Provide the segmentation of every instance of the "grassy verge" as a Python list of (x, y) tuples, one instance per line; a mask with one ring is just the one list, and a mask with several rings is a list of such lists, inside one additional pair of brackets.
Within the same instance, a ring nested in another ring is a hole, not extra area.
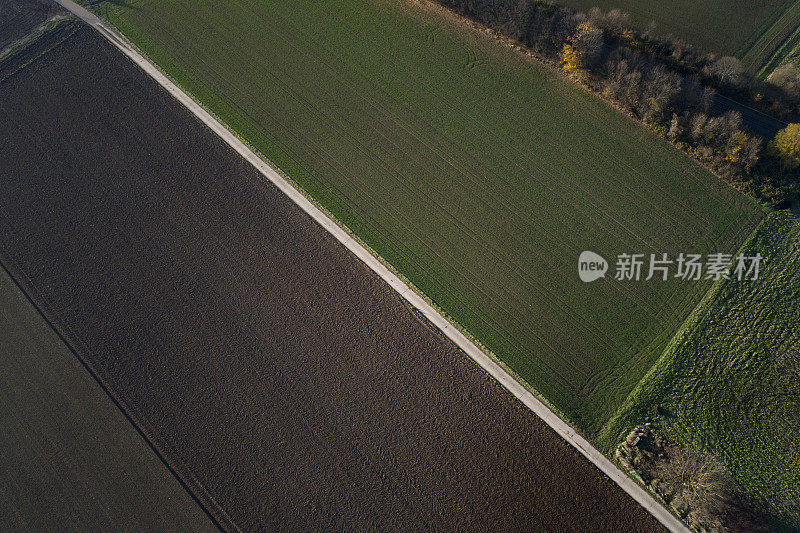
[(781, 65), (796, 55), (797, 48), (800, 43), (800, 25), (785, 41), (781, 46), (758, 73), (759, 77), (766, 79)]
[(61, 43), (82, 26), (80, 22), (71, 17), (52, 19), (44, 23), (29, 35), (10, 45), (0, 53), (0, 82), (13, 75), (41, 57), (56, 49)]
[(785, 64), (790, 63), (800, 67), (800, 27), (792, 34), (771, 59), (767, 65), (763, 68), (759, 74), (763, 78), (767, 78), (779, 67)]
[[(797, 327), (800, 310), (800, 220), (786, 212), (777, 212), (768, 218), (742, 250), (746, 254), (761, 253), (766, 260), (760, 278), (754, 282), (723, 281), (717, 285), (672, 342), (664, 355), (643, 380), (604, 429), (601, 439), (607, 451), (617, 444), (631, 428), (651, 419), (669, 439), (713, 452), (727, 464), (737, 482), (756, 506), (770, 514), (777, 524), (791, 531), (800, 527), (800, 391), (800, 338)], [(653, 413), (656, 404), (660, 414)]]

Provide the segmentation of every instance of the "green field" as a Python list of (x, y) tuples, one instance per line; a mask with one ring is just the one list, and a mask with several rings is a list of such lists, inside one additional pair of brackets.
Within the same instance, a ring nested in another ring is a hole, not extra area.
[(667, 144), (545, 68), (517, 56), (489, 38), (457, 27), (436, 15), (394, 0), (346, 0), (268, 2), (245, 0), (223, 2), (168, 0), (101, 5), (99, 11), (180, 83), (273, 162), (587, 433), (595, 434), (660, 355), (666, 344), (709, 287), (709, 282), (616, 282), (610, 276), (588, 286), (577, 277), (577, 255), (589, 248), (612, 260), (619, 253), (731, 252), (739, 247), (763, 216), (760, 208)]
[(800, 0), (791, 3), (780, 14), (763, 25), (759, 33), (744, 45), (738, 52), (744, 66), (749, 72), (765, 77), (769, 75), (794, 48), (797, 43), (797, 33), (800, 28)]
[(99, 385), (16, 286), (4, 269), (0, 266), (0, 448), (0, 531), (217, 531), (213, 524)]
[[(762, 61), (763, 67), (758, 71), (758, 75), (763, 78), (767, 78), (779, 67), (784, 64), (790, 63), (800, 67), (800, 3), (793, 8), (793, 12), (796, 18), (793, 25), (784, 28), (784, 33), (788, 35), (774, 52), (766, 61)], [(754, 64), (758, 64), (761, 58), (757, 58)], [(783, 36), (784, 35), (776, 36), (776, 40)]]
[(748, 70), (755, 73), (766, 64), (781, 44), (800, 24), (800, 3), (796, 0), (734, 0), (730, 1), (708, 0), (699, 2), (688, 0), (670, 0), (663, 2), (646, 2), (639, 0), (560, 0), (556, 2), (586, 12), (593, 7), (600, 7), (604, 12), (617, 7), (630, 14), (632, 23), (642, 29), (654, 21), (657, 34), (670, 34), (703, 51), (716, 53), (720, 55), (735, 55), (741, 59)]
[(789, 37), (761, 70), (759, 74), (762, 78), (767, 78), (779, 67), (787, 63), (793, 64), (797, 66), (800, 65), (800, 26), (798, 29)]
[[(626, 432), (650, 417), (674, 441), (691, 444), (716, 453), (729, 466), (736, 480), (753, 500), (789, 530), (797, 531), (800, 526), (800, 329), (800, 220), (787, 213), (775, 213), (766, 221), (744, 249), (749, 256), (759, 251), (765, 258), (765, 267), (758, 281), (749, 282), (725, 281), (716, 286), (680, 334), (605, 429), (602, 438), (608, 450), (620, 441)], [(651, 414), (653, 405), (659, 405), (665, 416), (656, 417)]]

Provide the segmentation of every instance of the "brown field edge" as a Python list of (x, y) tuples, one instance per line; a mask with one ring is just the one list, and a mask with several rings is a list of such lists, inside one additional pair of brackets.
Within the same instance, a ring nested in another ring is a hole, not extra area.
[(89, 29), (83, 29), (0, 84), (0, 150), (4, 159), (0, 192), (0, 259), (33, 301), (180, 478), (225, 529), (355, 529), (577, 531), (664, 531), (661, 525), (579, 453), (415, 313), (389, 287), (141, 71)]
[(24, 37), (38, 25), (44, 22), (50, 17), (66, 12), (57, 4), (49, 0), (0, 0), (0, 51), (15, 41)]

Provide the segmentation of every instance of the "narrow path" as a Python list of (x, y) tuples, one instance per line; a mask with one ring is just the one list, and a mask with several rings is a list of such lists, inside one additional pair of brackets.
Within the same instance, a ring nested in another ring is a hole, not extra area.
[(660, 504), (649, 494), (537, 398), (505, 369), (485, 353), (372, 254), (251, 150), (244, 143), (169, 79), (164, 74), (96, 16), (71, 0), (54, 0), (93, 27), (134, 62), (276, 186), (304, 211), (387, 283), (488, 373), (641, 505), (668, 529), (675, 532), (689, 532), (685, 525)]
[(24, 49), (34, 43), (46, 33), (52, 26), (55, 22), (70, 16), (67, 14), (57, 15), (50, 18), (33, 28), (29, 32), (13, 42), (9, 42), (4, 48), (0, 49), (0, 61), (13, 54), (19, 53)]
[(787, 123), (723, 95), (716, 94), (713, 101), (712, 107), (716, 112), (721, 114), (731, 110), (740, 111), (744, 124), (752, 130), (770, 140), (779, 131), (787, 126)]

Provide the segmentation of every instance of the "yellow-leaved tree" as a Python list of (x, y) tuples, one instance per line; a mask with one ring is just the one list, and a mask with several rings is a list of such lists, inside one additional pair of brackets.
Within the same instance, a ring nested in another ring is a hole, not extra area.
[(792, 123), (779, 131), (769, 145), (770, 152), (775, 156), (779, 158), (785, 167), (794, 169), (800, 166), (800, 124)]
[(583, 66), (583, 59), (581, 54), (571, 44), (565, 44), (562, 51), (561, 58), (562, 65), (565, 71), (572, 73), (578, 72)]

